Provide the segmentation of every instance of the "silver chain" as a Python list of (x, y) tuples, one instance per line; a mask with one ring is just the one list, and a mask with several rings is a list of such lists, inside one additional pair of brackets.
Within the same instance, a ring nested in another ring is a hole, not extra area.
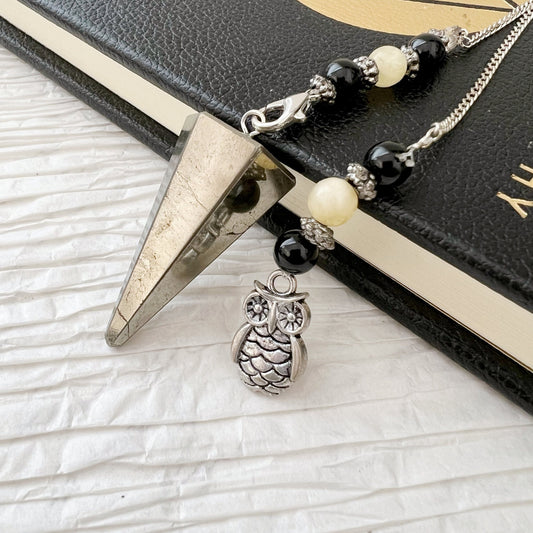
[(468, 45), (461, 43), (462, 46), (470, 47), (498, 31), (506, 25), (515, 20), (519, 20), (487, 64), (480, 76), (456, 108), (442, 121), (433, 123), (430, 128), (422, 138), (408, 147), (405, 153), (400, 156), (402, 160), (414, 164), (413, 155), (415, 151), (429, 147), (457, 126), (471, 108), (488, 85), (506, 56), (533, 18), (533, 0), (528, 1), (494, 24), (482, 31), (464, 36), (468, 41)]
[(527, 0), (526, 2), (516, 7), (505, 16), (486, 28), (477, 32), (470, 33), (463, 38), (460, 45), (465, 48), (471, 48), (480, 42), (496, 33), (509, 24), (526, 14), (533, 6), (533, 0)]

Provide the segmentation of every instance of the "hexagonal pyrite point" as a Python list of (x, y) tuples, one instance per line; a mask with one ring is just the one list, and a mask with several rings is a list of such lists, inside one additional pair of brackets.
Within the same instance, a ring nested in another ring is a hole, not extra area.
[(213, 261), (260, 217), (295, 185), (295, 178), (256, 141), (206, 113), (201, 113), (189, 118), (184, 127), (148, 220), (106, 332), (106, 341), (111, 346), (118, 346), (124, 343)]

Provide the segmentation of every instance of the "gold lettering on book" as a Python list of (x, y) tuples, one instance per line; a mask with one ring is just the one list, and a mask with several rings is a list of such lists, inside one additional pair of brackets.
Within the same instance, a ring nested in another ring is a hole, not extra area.
[[(533, 188), (533, 176), (530, 180), (526, 180), (514, 174), (513, 173), (512, 178), (512, 179), (530, 188)], [(533, 175), (533, 168), (532, 168), (521, 163), (520, 168), (528, 172)]]
[(508, 202), (522, 218), (527, 218), (528, 214), (521, 206), (529, 207), (533, 207), (533, 201), (528, 201), (524, 199), (510, 197), (502, 192), (498, 192), (497, 197), (502, 199)]
[[(522, 207), (533, 207), (533, 200), (528, 200), (521, 198), (514, 198), (507, 195), (501, 192), (497, 192), (497, 197), (507, 202), (522, 218), (526, 218), (528, 216), (528, 212)], [(533, 177), (528, 180), (520, 177), (515, 174), (512, 174), (512, 179), (528, 187), (533, 189)], [(523, 170), (533, 175), (533, 168), (523, 164), (519, 166)]]

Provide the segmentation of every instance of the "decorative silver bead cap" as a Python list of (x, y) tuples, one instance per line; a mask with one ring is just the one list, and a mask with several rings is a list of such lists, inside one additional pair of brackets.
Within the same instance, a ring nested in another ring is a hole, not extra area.
[(468, 34), (468, 30), (464, 28), (457, 26), (452, 26), (444, 29), (430, 29), (428, 32), (441, 38), (446, 48), (446, 52), (449, 53), (453, 51), (457, 47), (461, 46), (465, 38)]
[(379, 75), (379, 70), (375, 61), (367, 56), (363, 56), (358, 58), (354, 59), (354, 63), (360, 67), (362, 71), (363, 75), (363, 82), (366, 87), (369, 88), (373, 87), (377, 83)]
[(402, 52), (405, 56), (407, 61), (408, 68), (407, 66), (406, 76), (411, 79), (415, 78), (419, 71), (419, 57), (416, 51), (409, 46), (404, 46), (400, 47)]
[(346, 179), (356, 188), (359, 198), (366, 201), (373, 200), (377, 194), (376, 188), (377, 184), (375, 177), (363, 166), (357, 163), (348, 164)]
[(306, 239), (320, 249), (334, 250), (335, 242), (333, 236), (333, 230), (317, 221), (313, 218), (303, 217), (300, 220), (301, 228)]
[(332, 104), (336, 97), (336, 89), (332, 81), (316, 73), (310, 80), (310, 88), (308, 91), (310, 100), (313, 104), (320, 101)]

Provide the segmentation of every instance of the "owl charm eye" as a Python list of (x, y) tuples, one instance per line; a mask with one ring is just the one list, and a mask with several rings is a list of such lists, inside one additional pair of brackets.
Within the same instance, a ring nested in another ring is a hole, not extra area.
[(244, 312), (249, 323), (255, 325), (262, 325), (266, 323), (269, 312), (269, 305), (266, 299), (257, 293), (252, 293), (246, 300), (244, 303)]
[(278, 328), (284, 333), (292, 335), (300, 334), (307, 326), (309, 321), (309, 310), (306, 304), (304, 304), (297, 302), (292, 302), (290, 303), (283, 304), (278, 307)]

